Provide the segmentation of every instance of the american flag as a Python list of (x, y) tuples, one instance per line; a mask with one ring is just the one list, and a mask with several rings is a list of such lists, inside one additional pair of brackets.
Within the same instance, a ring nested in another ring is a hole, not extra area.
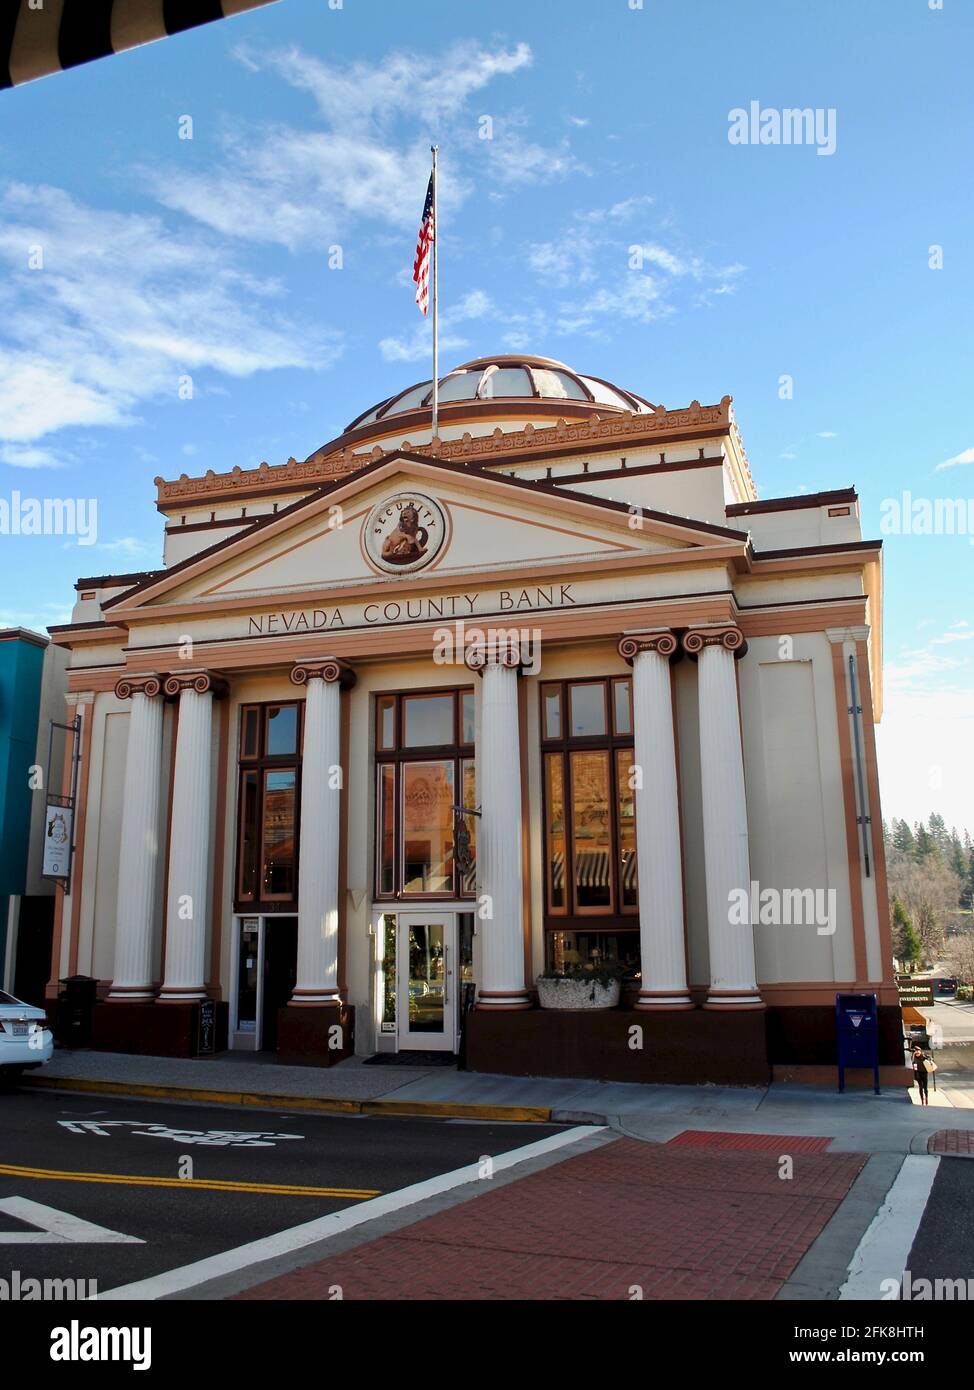
[(433, 207), (434, 191), (433, 177), (431, 176), (427, 191), (421, 225), (419, 230), (413, 274), (413, 279), (417, 286), (415, 299), (423, 315), (427, 317), (429, 305), (429, 282), (432, 245), (435, 239), (435, 224)]

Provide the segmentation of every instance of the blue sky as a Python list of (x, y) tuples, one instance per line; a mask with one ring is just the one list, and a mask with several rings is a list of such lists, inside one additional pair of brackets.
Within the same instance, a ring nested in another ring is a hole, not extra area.
[[(972, 315), (969, 61), (974, 10), (960, 0), (816, 0), (644, 0), (495, 1), (491, 3), (285, 0), (274, 6), (0, 95), (0, 495), (96, 497), (99, 539), (85, 547), (54, 537), (0, 537), (0, 623), (40, 627), (66, 619), (76, 576), (157, 566), (162, 538), (152, 479), (304, 457), (373, 402), (428, 373), (428, 342), (408, 282), (432, 139), (441, 145), (442, 366), (505, 348), (547, 354), (630, 387), (670, 407), (731, 394), (762, 497), (855, 484), (861, 492), (865, 535), (879, 536), (884, 498), (974, 498), (969, 331)], [(965, 535), (886, 535), (886, 718), (880, 735), (885, 814), (915, 818), (937, 808), (974, 831), (974, 548)], [(836, 152), (820, 156), (813, 146), (731, 145), (728, 114), (750, 105), (835, 109)], [(179, 377), (191, 373), (194, 398), (179, 399)], [(630, 246), (644, 247), (643, 270), (629, 268)], [(43, 248), (43, 268), (27, 268), (31, 246)], [(943, 269), (930, 269), (930, 246), (943, 247)], [(329, 247), (342, 247), (343, 268), (329, 269)], [(794, 378), (793, 399), (780, 399), (781, 376)], [(192, 117), (192, 140), (178, 138), (182, 116)]]

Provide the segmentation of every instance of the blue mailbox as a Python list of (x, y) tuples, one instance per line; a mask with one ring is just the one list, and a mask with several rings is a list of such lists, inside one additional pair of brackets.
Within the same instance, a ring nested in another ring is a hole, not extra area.
[(876, 993), (836, 993), (836, 1024), (839, 1091), (844, 1091), (846, 1067), (872, 1068), (874, 1075), (874, 1091), (880, 1095), (878, 1047), (878, 1002)]

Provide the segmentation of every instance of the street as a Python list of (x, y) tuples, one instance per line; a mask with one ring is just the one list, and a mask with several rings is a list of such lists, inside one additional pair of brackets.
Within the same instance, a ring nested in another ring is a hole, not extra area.
[[(171, 1270), (453, 1170), (560, 1132), (557, 1126), (497, 1124), (401, 1118), (300, 1115), (240, 1109), (17, 1091), (0, 1095), (0, 1278), (96, 1280), (98, 1293)], [(78, 1219), (112, 1232), (114, 1240), (77, 1225)]]

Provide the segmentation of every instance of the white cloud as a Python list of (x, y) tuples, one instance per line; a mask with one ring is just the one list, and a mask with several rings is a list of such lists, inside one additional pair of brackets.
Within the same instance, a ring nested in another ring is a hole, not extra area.
[(531, 47), (523, 42), (508, 50), (501, 48), (493, 51), (475, 42), (459, 42), (435, 58), (423, 53), (394, 52), (375, 65), (358, 62), (339, 67), (320, 60), (295, 47), (264, 55), (242, 46), (235, 51), (251, 70), (271, 69), (295, 88), (311, 93), (322, 115), (334, 126), (357, 129), (388, 128), (396, 124), (401, 116), (421, 112), (431, 125), (460, 111), (472, 95), (488, 86), (496, 77), (511, 75), (532, 65)]
[(825, 439), (831, 439), (837, 437), (837, 433), (833, 431), (817, 431), (817, 437)]
[[(237, 377), (282, 367), (326, 367), (340, 351), (339, 335), (289, 319), (273, 305), (281, 287), (242, 271), (223, 247), (198, 233), (176, 237), (159, 217), (97, 209), (54, 187), (13, 184), (0, 196), (0, 263), (6, 272), (0, 284), (0, 305), (5, 365), (0, 381), (0, 436), (9, 444), (27, 444), (68, 426), (91, 427), (132, 423), (144, 401), (169, 396), (175, 404), (181, 375), (210, 370)], [(43, 269), (28, 270), (28, 246), (43, 249)]]
[(660, 236), (638, 240), (625, 233), (627, 223), (650, 216), (654, 199), (649, 195), (637, 195), (609, 206), (577, 211), (555, 238), (529, 244), (524, 257), (528, 266), (544, 284), (574, 291), (572, 301), (560, 304), (555, 320), (558, 332), (603, 337), (607, 320), (622, 318), (648, 324), (682, 310), (705, 305), (711, 295), (733, 293), (733, 283), (746, 269), (740, 264), (712, 265), (704, 256), (681, 245), (666, 244)]
[(489, 174), (499, 182), (512, 187), (544, 185), (563, 178), (572, 173), (590, 173), (590, 169), (573, 155), (566, 140), (554, 146), (547, 146), (525, 139), (514, 129), (504, 125), (495, 134), (493, 139), (483, 142), (487, 153)]
[(969, 448), (956, 455), (944, 461), (937, 465), (934, 471), (942, 471), (950, 468), (974, 463), (974, 448)]
[[(457, 352), (468, 346), (467, 340), (453, 330), (453, 325), (468, 321), (494, 316), (497, 312), (490, 298), (482, 289), (469, 290), (456, 304), (440, 309), (439, 324), (440, 352)], [(432, 325), (430, 320), (418, 319), (411, 331), (398, 337), (388, 336), (379, 341), (379, 350), (384, 360), (392, 362), (432, 362)]]
[(6, 445), (0, 448), (0, 461), (12, 467), (27, 469), (59, 468), (64, 466), (64, 462), (49, 450), (33, 446)]
[(122, 537), (112, 541), (98, 543), (94, 548), (101, 551), (119, 554), (129, 558), (136, 558), (148, 555), (157, 555), (159, 550), (159, 542), (150, 542), (133, 537)]
[(577, 167), (566, 145), (551, 151), (522, 139), (512, 127), (518, 122), (496, 119), (497, 139), (479, 141), (468, 106), (472, 98), (495, 80), (529, 68), (533, 57), (527, 44), (495, 48), (460, 42), (435, 55), (394, 52), (378, 63), (329, 64), (296, 48), (264, 54), (238, 49), (238, 57), (252, 72), (269, 71), (313, 97), (324, 128), (310, 129), (279, 123), (227, 130), (222, 141), (222, 167), (207, 173), (194, 173), (177, 166), (147, 171), (148, 182), (160, 201), (227, 235), (284, 246), (293, 251), (316, 247), (323, 256), (364, 221), (404, 231), (418, 225), (429, 168), (429, 129), (441, 130), (439, 195), (441, 216), (448, 216), (475, 188), (471, 178), (459, 173), (450, 151), (476, 147), (493, 178), (510, 185), (559, 176)]

